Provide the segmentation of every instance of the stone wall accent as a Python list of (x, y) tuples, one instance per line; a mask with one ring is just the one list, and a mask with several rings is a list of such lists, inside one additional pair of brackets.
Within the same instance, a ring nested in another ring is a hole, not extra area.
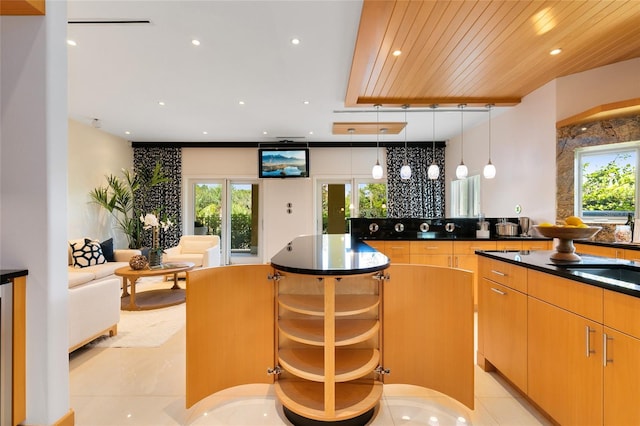
[[(574, 214), (574, 152), (577, 148), (640, 140), (640, 115), (628, 116), (562, 127), (557, 130), (556, 161), (557, 177), (556, 175), (557, 194), (556, 207), (557, 221)], [(607, 224), (598, 224), (604, 228), (595, 236), (593, 240), (612, 242), (615, 225)]]

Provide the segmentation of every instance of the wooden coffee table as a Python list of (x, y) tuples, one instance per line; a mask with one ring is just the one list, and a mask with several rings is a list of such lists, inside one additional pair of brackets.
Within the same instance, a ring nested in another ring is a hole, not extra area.
[[(123, 277), (123, 291), (121, 299), (121, 309), (131, 311), (156, 309), (179, 304), (185, 302), (186, 298), (184, 289), (180, 288), (178, 284), (178, 273), (193, 269), (194, 263), (182, 262), (184, 263), (174, 263), (164, 264), (160, 267), (140, 270), (134, 270), (129, 266), (121, 267), (114, 271), (115, 275)], [(136, 283), (138, 279), (143, 277), (171, 275), (172, 273), (174, 277), (173, 287), (166, 289), (155, 289), (136, 293)]]

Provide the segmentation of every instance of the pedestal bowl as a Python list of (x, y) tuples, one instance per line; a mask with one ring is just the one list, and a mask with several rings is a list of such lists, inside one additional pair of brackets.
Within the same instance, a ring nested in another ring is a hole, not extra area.
[(592, 237), (602, 229), (601, 227), (591, 227), (581, 228), (577, 227), (543, 226), (533, 225), (538, 233), (547, 238), (556, 238), (559, 242), (550, 258), (555, 261), (568, 261), (572, 262), (581, 260), (580, 256), (575, 253), (575, 248), (573, 244), (573, 240), (583, 239), (587, 239)]

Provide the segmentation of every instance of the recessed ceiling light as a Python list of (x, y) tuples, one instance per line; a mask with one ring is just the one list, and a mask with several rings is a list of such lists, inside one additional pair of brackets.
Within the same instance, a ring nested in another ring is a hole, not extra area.
[(164, 106), (166, 105), (164, 101), (159, 101), (158, 104), (160, 106)]
[(239, 105), (245, 105), (245, 102), (241, 100), (239, 101)]
[(552, 55), (557, 55), (562, 52), (562, 49), (561, 48), (557, 48), (555, 49), (554, 49), (549, 52), (551, 56)]
[(77, 46), (77, 45), (76, 41), (69, 39), (68, 38), (67, 43), (70, 46)]
[(299, 45), (300, 43), (300, 39), (296, 38), (292, 38), (294, 39), (291, 39), (291, 44), (295, 45)]
[(207, 135), (209, 133), (207, 131), (203, 131), (202, 133), (203, 135)]
[(263, 131), (263, 135), (267, 135), (269, 133), (267, 131)]
[(130, 135), (132, 133), (130, 131), (126, 131), (124, 132), (126, 135)]
[(199, 46), (201, 44), (199, 40), (195, 39), (194, 39), (190, 42), (195, 46)]
[(396, 50), (392, 53), (394, 57), (395, 55), (396, 57), (401, 55), (402, 53), (402, 51), (400, 50)]
[(308, 100), (304, 100), (303, 103), (305, 105), (309, 105), (310, 102)]
[(313, 135), (313, 131), (309, 131), (309, 135)]

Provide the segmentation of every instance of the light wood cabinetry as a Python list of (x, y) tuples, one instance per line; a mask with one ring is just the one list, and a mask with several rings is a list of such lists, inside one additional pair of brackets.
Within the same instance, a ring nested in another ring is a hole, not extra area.
[(420, 265), (430, 265), (435, 266), (452, 267), (453, 241), (429, 240), (431, 241), (410, 241), (410, 263)]
[(625, 258), (625, 250), (620, 248), (595, 245), (587, 244), (583, 244), (574, 241), (574, 246), (577, 253), (582, 254), (587, 254), (606, 257), (617, 258)]
[[(201, 269), (187, 273), (186, 407), (191, 406), (208, 395), (229, 387), (252, 383), (274, 383), (276, 395), (288, 410), (309, 419), (324, 421), (338, 421), (351, 419), (374, 408), (381, 398), (383, 383), (399, 383), (423, 386), (445, 393), (473, 409), (474, 404), (472, 275), (467, 271), (418, 265), (399, 264), (390, 266), (381, 277), (373, 273), (341, 276), (304, 274), (276, 271), (271, 265), (240, 265)], [(268, 368), (278, 374), (265, 375)]]
[[(478, 364), (486, 370), (496, 368), (521, 390), (528, 398), (560, 424), (601, 425), (640, 425), (640, 406), (636, 403), (640, 390), (640, 298), (590, 285), (493, 259), (481, 257), (479, 263), (481, 280), (479, 308)], [(522, 275), (518, 269), (526, 270), (526, 276)], [(526, 366), (523, 377), (523, 358)], [(523, 330), (522, 313), (525, 317)], [(523, 307), (522, 298), (527, 301)]]
[[(480, 283), (480, 297), (483, 308), (481, 320), (478, 327), (483, 327), (483, 354), (485, 361), (500, 371), (521, 389), (527, 389), (527, 296), (511, 288), (499, 284), (482, 276)], [(485, 369), (489, 369), (486, 365)]]
[(624, 249), (623, 252), (624, 259), (633, 261), (638, 262), (640, 262), (640, 250)]
[(609, 425), (640, 425), (640, 406), (637, 402), (637, 397), (640, 393), (640, 314), (640, 299), (627, 295), (605, 290), (604, 295), (604, 332), (603, 341), (606, 351), (606, 362), (603, 362), (604, 368), (604, 424)]
[(553, 249), (553, 240), (522, 240), (522, 250), (549, 250)]

